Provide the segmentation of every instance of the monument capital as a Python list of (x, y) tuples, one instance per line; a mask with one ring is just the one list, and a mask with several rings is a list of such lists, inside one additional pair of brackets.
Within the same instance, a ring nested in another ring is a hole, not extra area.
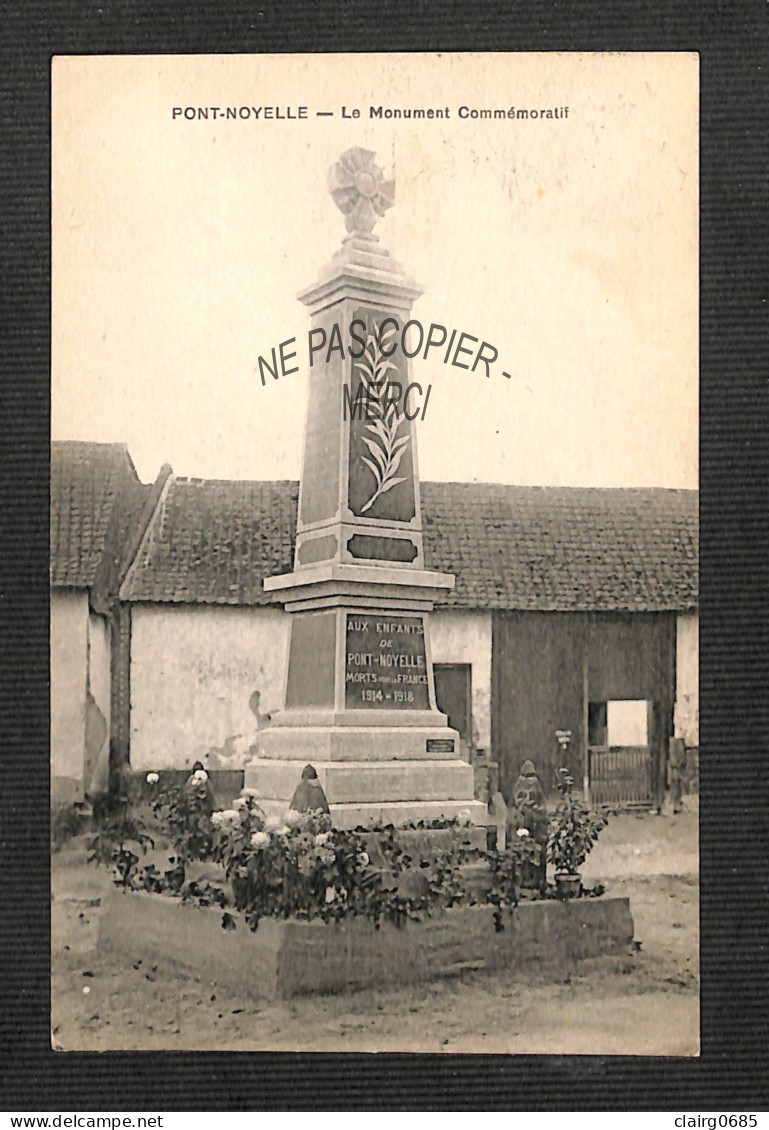
[(394, 202), (394, 180), (385, 181), (383, 170), (374, 162), (375, 152), (354, 146), (341, 155), (339, 159), (329, 170), (328, 179), (329, 190), (334, 202), (345, 217), (346, 230), (353, 235), (363, 235), (370, 236), (378, 218), (382, 217)]

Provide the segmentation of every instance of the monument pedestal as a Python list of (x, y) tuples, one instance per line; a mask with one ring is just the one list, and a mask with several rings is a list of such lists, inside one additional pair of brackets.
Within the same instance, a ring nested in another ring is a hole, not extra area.
[(429, 614), (435, 593), (454, 584), (451, 576), (424, 571), (327, 563), (266, 580), (265, 587), (280, 597), (292, 619), (284, 708), (260, 737), (259, 755), (246, 768), (245, 787), (255, 790), (266, 815), (284, 815), (306, 762), (313, 764), (328, 801), (334, 823), (341, 827), (453, 818), (484, 825), (487, 821), (487, 807), (474, 799), (474, 768), (459, 757), (459, 736), (435, 705), (433, 672), (429, 644)]
[(393, 186), (384, 182), (370, 152), (356, 148), (344, 154), (329, 175), (332, 195), (345, 216), (350, 235), (318, 282), (299, 296), (311, 311), (310, 352), (312, 370), (298, 511), (293, 573), (266, 578), (264, 586), (292, 617), (283, 709), (260, 737), (259, 756), (247, 767), (245, 782), (268, 814), (284, 814), (307, 762), (313, 763), (337, 824), (345, 827), (454, 817), (485, 825), (487, 806), (474, 800), (473, 768), (459, 757), (459, 736), (436, 706), (428, 617), (437, 596), (453, 587), (453, 576), (424, 569), (414, 404), (420, 385), (410, 381), (410, 356), (403, 348), (413, 300), (421, 293), (371, 234), (375, 219), (392, 203)]

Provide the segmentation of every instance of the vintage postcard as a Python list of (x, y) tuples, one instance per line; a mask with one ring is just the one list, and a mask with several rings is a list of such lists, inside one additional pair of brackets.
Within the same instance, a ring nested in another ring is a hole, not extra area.
[(52, 423), (51, 562), (52, 1043), (63, 1051), (125, 1049), (465, 1052), (694, 1056), (699, 1052), (698, 773), (698, 58), (696, 54), (410, 54), (55, 57), (52, 64)]

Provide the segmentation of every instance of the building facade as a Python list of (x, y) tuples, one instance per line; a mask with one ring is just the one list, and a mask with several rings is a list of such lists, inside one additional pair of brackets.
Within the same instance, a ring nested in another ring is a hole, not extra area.
[[(124, 706), (128, 687), (121, 687), (121, 655), (128, 655), (130, 612), (118, 600), (118, 591), (144, 526), (150, 520), (159, 487), (141, 484), (125, 444), (62, 442), (52, 444), (50, 510), (50, 676), (51, 680), (50, 729), (51, 796), (53, 805), (82, 800), (85, 794), (104, 790), (108, 784), (111, 748), (126, 757), (128, 752)], [(170, 473), (170, 468), (162, 469), (160, 479)]]
[[(668, 739), (676, 734), (690, 746), (698, 744), (697, 637), (698, 536), (696, 492), (648, 489), (608, 490), (521, 487), (493, 484), (421, 483), (425, 567), (456, 575), (455, 587), (430, 615), (437, 702), (461, 737), (462, 755), (479, 763), (498, 762), (503, 793), (508, 791), (524, 759), (533, 759), (548, 790), (563, 763), (596, 801), (658, 805), (664, 792)], [(111, 739), (112, 759), (139, 771), (188, 768), (199, 758), (214, 772), (242, 769), (259, 748), (259, 736), (283, 701), (289, 638), (288, 614), (264, 592), (264, 577), (291, 571), (299, 484), (291, 482), (239, 482), (175, 478), (166, 467), (152, 488), (132, 479), (132, 504), (110, 520), (121, 546), (112, 548), (110, 582), (94, 586), (97, 571), (62, 572), (65, 539), (53, 538), (53, 531), (73, 522), (74, 493), (58, 488), (52, 502), (52, 774), (78, 783), (79, 792), (92, 787), (95, 738), (86, 739), (89, 693), (98, 704)], [(84, 445), (59, 444), (54, 461), (78, 465)]]

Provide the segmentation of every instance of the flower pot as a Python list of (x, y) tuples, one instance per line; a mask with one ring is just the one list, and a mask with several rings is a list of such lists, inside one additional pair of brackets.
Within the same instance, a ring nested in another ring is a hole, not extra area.
[(581, 889), (581, 877), (579, 874), (564, 872), (556, 872), (555, 877), (556, 889), (558, 897), (562, 899), (569, 899), (578, 897)]

